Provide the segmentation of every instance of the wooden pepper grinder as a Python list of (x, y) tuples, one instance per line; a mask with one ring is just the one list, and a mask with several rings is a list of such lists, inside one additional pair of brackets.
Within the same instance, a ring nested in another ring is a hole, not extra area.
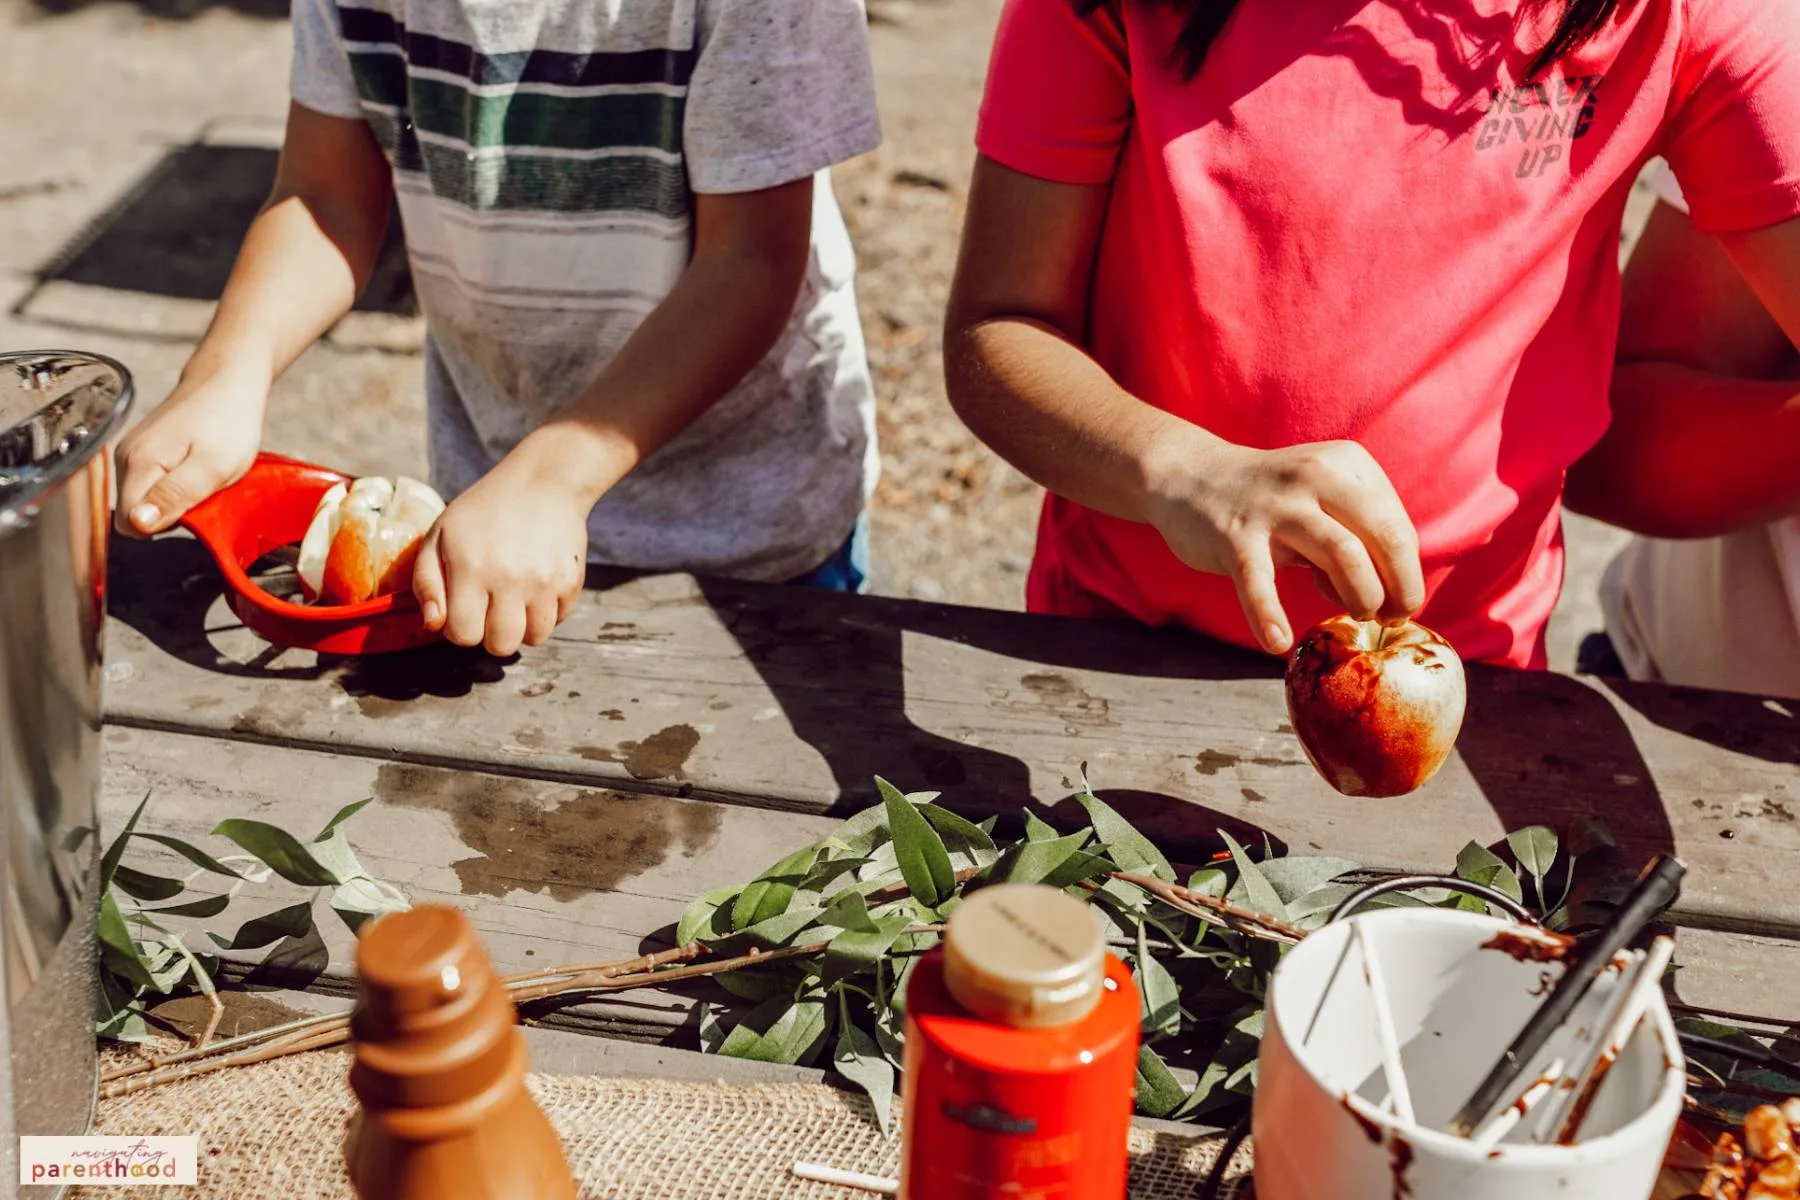
[(426, 906), (380, 918), (365, 931), (358, 945), (359, 998), (351, 1021), (355, 1055), (349, 1082), (362, 1107), (351, 1125), (346, 1150), (349, 1175), (361, 1200), (576, 1200), (577, 1193), (558, 1136), (525, 1087), (528, 1053), (515, 1024), (516, 1011), (465, 915), (450, 907)]

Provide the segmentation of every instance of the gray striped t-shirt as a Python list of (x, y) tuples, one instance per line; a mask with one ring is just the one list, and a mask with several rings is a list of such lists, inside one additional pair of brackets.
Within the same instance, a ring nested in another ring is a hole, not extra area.
[(811, 263), (791, 323), (770, 353), (728, 396), (611, 490), (589, 518), (593, 561), (781, 582), (812, 570), (844, 542), (878, 473), (872, 391), (854, 295), (854, 258), (827, 169), (880, 143), (862, 0), (294, 0), (293, 99), (325, 115), (366, 118), (392, 163), (417, 295), (427, 320), (426, 377), (432, 481), (448, 498), (467, 488), (532, 430), (579, 394), (673, 286), (690, 257), (693, 193), (738, 193), (816, 176)]

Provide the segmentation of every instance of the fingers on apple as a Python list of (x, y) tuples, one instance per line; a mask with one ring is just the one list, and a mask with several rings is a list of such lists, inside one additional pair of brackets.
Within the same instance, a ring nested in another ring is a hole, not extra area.
[(1277, 591), (1273, 553), (1267, 536), (1257, 536), (1235, 545), (1232, 576), (1245, 614), (1255, 635), (1266, 650), (1274, 654), (1285, 654), (1292, 645), (1292, 634)]
[(1281, 537), (1296, 548), (1317, 568), (1327, 574), (1340, 601), (1357, 620), (1371, 619), (1387, 601), (1386, 587), (1366, 546), (1349, 528), (1321, 511), (1309, 519), (1298, 520), (1282, 528)]
[(1423, 608), (1426, 599), (1416, 530), (1404, 506), (1384, 472), (1370, 458), (1368, 471), (1358, 474), (1356, 489), (1344, 494), (1321, 494), (1322, 510), (1358, 538), (1381, 581), (1383, 592), (1381, 602), (1364, 613), (1351, 610), (1360, 620), (1378, 616), (1390, 622), (1409, 618)]
[(441, 557), (438, 531), (433, 527), (421, 544), (414, 564), (413, 585), (414, 595), (419, 604), (426, 629), (434, 632), (442, 631), (446, 621), (447, 609), (445, 575)]

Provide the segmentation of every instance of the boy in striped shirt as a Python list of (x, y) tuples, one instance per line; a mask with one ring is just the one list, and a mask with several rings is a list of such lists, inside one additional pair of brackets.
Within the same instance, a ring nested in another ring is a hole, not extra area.
[(546, 638), (577, 597), (587, 562), (859, 589), (865, 569), (863, 509), (877, 473), (872, 394), (853, 290), (854, 258), (826, 171), (880, 143), (862, 0), (294, 0), (293, 102), (275, 192), (250, 231), (214, 321), (170, 398), (121, 445), (120, 522), (127, 532), (154, 534), (246, 470), (258, 449), (271, 382), (350, 308), (375, 264), (392, 198), (397, 196), (427, 335), (424, 355), (432, 483), (452, 501), (421, 552), (414, 585), (428, 621), (455, 642), (503, 655)]

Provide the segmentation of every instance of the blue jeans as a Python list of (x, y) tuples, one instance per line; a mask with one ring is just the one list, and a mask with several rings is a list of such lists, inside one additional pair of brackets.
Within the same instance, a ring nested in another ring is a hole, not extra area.
[(803, 575), (789, 581), (789, 585), (860, 594), (867, 592), (870, 563), (868, 516), (865, 512), (858, 517), (850, 535), (839, 549), (818, 567)]

